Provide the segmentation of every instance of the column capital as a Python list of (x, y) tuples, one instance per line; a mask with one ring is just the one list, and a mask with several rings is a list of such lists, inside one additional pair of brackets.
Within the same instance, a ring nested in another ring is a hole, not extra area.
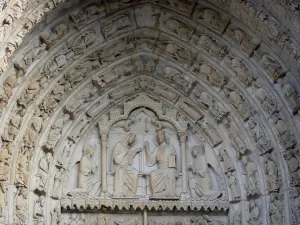
[(188, 135), (187, 132), (179, 132), (178, 135), (179, 139), (181, 143), (186, 141)]
[(107, 142), (108, 137), (107, 133), (100, 133), (100, 137), (102, 142)]

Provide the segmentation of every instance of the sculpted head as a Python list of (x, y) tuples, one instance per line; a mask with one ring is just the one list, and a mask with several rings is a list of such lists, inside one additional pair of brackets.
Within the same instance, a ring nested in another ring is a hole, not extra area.
[(197, 156), (198, 154), (203, 155), (205, 155), (205, 148), (203, 144), (195, 146), (192, 148), (192, 154), (193, 156)]
[(156, 132), (158, 144), (160, 144), (164, 142), (165, 142), (165, 131), (162, 129), (157, 129)]
[(52, 157), (52, 155), (49, 151), (46, 155), (47, 160), (50, 161), (51, 161)]
[(90, 155), (91, 156), (93, 156), (94, 152), (94, 148), (92, 146), (88, 146), (86, 150), (86, 153)]
[(129, 133), (127, 137), (127, 144), (130, 145), (135, 141), (136, 137), (137, 136), (133, 133)]

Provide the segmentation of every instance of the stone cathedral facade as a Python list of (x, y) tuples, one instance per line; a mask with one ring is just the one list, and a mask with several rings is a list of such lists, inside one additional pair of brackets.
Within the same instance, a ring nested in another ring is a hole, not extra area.
[(300, 3), (296, 0), (84, 0), (0, 0), (0, 224), (9, 225), (251, 225), (300, 225), (300, 97)]

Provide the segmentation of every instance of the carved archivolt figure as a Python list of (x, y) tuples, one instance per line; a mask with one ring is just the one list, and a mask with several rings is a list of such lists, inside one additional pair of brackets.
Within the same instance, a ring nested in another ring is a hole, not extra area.
[(27, 182), (29, 177), (29, 162), (30, 156), (29, 158), (28, 151), (27, 153), (25, 149), (24, 152), (21, 152), (18, 160), (17, 171), (15, 180), (15, 184), (18, 186), (27, 186)]
[(28, 193), (27, 189), (21, 189), (17, 197), (16, 201), (16, 205), (14, 213), (15, 213), (15, 217), (14, 221), (18, 223), (16, 224), (26, 224), (27, 222), (28, 211), (27, 202)]
[(282, 210), (283, 206), (282, 201), (281, 201), (274, 195), (271, 196), (271, 201), (269, 211), (270, 220), (270, 224), (278, 225), (282, 225), (283, 223), (283, 218), (282, 214), (283, 212)]
[(231, 171), (235, 170), (231, 162), (231, 160), (229, 156), (227, 151), (224, 149), (222, 150), (221, 150), (219, 155), (220, 161), (223, 161), (223, 165), (224, 167), (225, 173)]
[(49, 149), (50, 150), (54, 150), (55, 147), (62, 134), (61, 134), (63, 126), (64, 120), (64, 118), (59, 118), (51, 127), (51, 129), (49, 133), (47, 142), (45, 146), (45, 148)]
[(130, 167), (136, 154), (140, 152), (143, 149), (138, 149), (132, 150), (131, 147), (134, 142), (136, 138), (136, 134), (131, 133), (122, 141), (117, 143), (114, 148), (112, 154), (111, 172), (115, 172), (114, 181), (114, 188), (113, 197), (126, 197), (135, 196), (137, 187), (138, 173), (134, 168)]
[(248, 196), (251, 195), (258, 194), (260, 193), (259, 188), (259, 183), (257, 169), (257, 165), (253, 162), (251, 158), (247, 156), (243, 156), (242, 159), (245, 166), (248, 182), (246, 186), (246, 188)]
[(0, 181), (6, 181), (9, 173), (10, 168), (9, 167), (9, 162), (12, 152), (12, 144), (10, 143), (8, 143), (6, 147), (2, 148), (0, 152)]
[(235, 177), (233, 172), (228, 172), (227, 177), (228, 175), (228, 182), (231, 192), (232, 198), (232, 202), (240, 200), (241, 194), (240, 195), (240, 190), (237, 184), (237, 181)]
[(251, 200), (253, 201), (250, 201), (249, 214), (248, 224), (251, 225), (259, 225), (261, 224), (260, 217), (260, 209), (255, 202), (255, 200)]
[(36, 60), (40, 58), (46, 50), (46, 46), (47, 47), (45, 43), (42, 43), (41, 45), (32, 49), (28, 52), (26, 54), (24, 57), (24, 60), (25, 64), (29, 66), (31, 64)]
[(45, 189), (46, 187), (47, 178), (50, 165), (52, 159), (52, 155), (49, 151), (45, 156), (40, 159), (39, 164), (39, 169), (37, 175), (39, 178), (38, 188), (37, 189), (41, 191)]
[(178, 106), (181, 109), (196, 123), (197, 121), (203, 117), (203, 115), (195, 106), (190, 103), (191, 102), (186, 101), (182, 98), (179, 103)]
[(230, 221), (230, 225), (241, 225), (242, 223), (241, 218), (241, 214), (240, 210), (233, 210), (232, 215)]
[(252, 114), (250, 106), (243, 96), (233, 89), (225, 89), (224, 91), (227, 96), (228, 97), (231, 104), (235, 107), (238, 112), (242, 117), (245, 120), (247, 120), (251, 115)]
[(250, 86), (252, 84), (253, 76), (252, 78), (249, 70), (246, 65), (241, 59), (230, 57), (226, 57), (225, 59), (228, 63), (230, 67), (233, 71), (238, 79), (246, 86)]
[(78, 182), (80, 187), (76, 189), (69, 193), (67, 194), (75, 197), (84, 197), (80, 195), (87, 195), (86, 197), (95, 197), (95, 195), (99, 192), (101, 184), (100, 180), (98, 178), (98, 167), (93, 161), (93, 157), (95, 150), (92, 146), (88, 146), (85, 150), (83, 155), (80, 161), (79, 170), (79, 178)]
[(44, 225), (45, 222), (44, 213), (45, 197), (40, 195), (39, 200), (38, 200), (34, 203), (33, 216), (33, 221), (35, 225)]
[(176, 163), (176, 152), (173, 146), (166, 143), (166, 138), (165, 131), (161, 128), (156, 129), (156, 136), (158, 144), (153, 153), (150, 152), (149, 146), (149, 142), (145, 142), (146, 158), (147, 166), (154, 166), (157, 162), (158, 169), (151, 172), (150, 176), (150, 180), (152, 191), (153, 197), (158, 198), (156, 197), (163, 198), (177, 198), (175, 191), (176, 185), (175, 183), (177, 174)]
[(7, 206), (7, 193), (8, 189), (7, 185), (3, 182), (0, 182), (0, 222), (4, 222), (6, 217), (7, 209), (6, 210)]
[(285, 71), (278, 62), (274, 60), (271, 56), (267, 55), (263, 55), (260, 60), (261, 65), (266, 69), (269, 74), (273, 79), (274, 82), (276, 83), (278, 79), (284, 76), (285, 75)]
[(260, 152), (260, 154), (264, 154), (264, 153), (269, 151), (272, 150), (273, 147), (271, 141), (265, 128), (262, 124), (259, 124), (255, 119), (254, 121), (253, 117), (250, 117), (248, 121), (248, 123), (250, 130), (252, 136), (255, 142), (257, 147)]
[(181, 38), (187, 40), (188, 40), (191, 38), (193, 31), (193, 29), (186, 23), (179, 19), (171, 17), (172, 18), (170, 18), (164, 22), (168, 30), (176, 34)]
[(265, 172), (267, 180), (268, 188), (269, 192), (271, 192), (278, 191), (280, 187), (279, 184), (279, 178), (278, 167), (274, 161), (269, 153), (267, 153), (264, 157)]
[(231, 123), (227, 126), (229, 126), (229, 136), (231, 140), (231, 142), (236, 151), (236, 155), (237, 159), (241, 159), (241, 157), (247, 153), (248, 149), (245, 141), (245, 137), (242, 135), (240, 130), (232, 123)]
[(282, 119), (277, 115), (275, 115), (275, 124), (280, 142), (284, 148), (289, 149), (295, 146), (296, 142), (294, 134), (291, 131), (289, 125), (287, 121)]
[(288, 83), (284, 84), (283, 83), (282, 87), (284, 94), (285, 97), (291, 106), (293, 110), (293, 113), (296, 113), (299, 109), (300, 111), (300, 105), (299, 96), (297, 92), (293, 86)]
[(198, 103), (206, 109), (209, 109), (211, 113), (214, 117), (216, 121), (216, 122), (220, 123), (229, 113), (225, 107), (219, 102), (217, 101), (210, 95), (206, 92), (202, 92), (200, 95), (198, 92), (194, 92), (194, 94)]
[(300, 185), (300, 164), (298, 159), (297, 159), (295, 154), (290, 150), (285, 155), (285, 159), (288, 167), (290, 180), (290, 185), (292, 186), (296, 186)]
[(200, 120), (202, 121), (198, 121), (197, 123), (206, 137), (208, 138), (210, 144), (214, 147), (215, 147), (221, 143), (222, 143), (222, 140), (220, 136), (216, 130), (209, 124), (204, 120)]
[(191, 193), (193, 199), (197, 199), (200, 197), (209, 199), (213, 200), (222, 196), (222, 191), (212, 190), (211, 187), (211, 177), (210, 177), (208, 165), (205, 154), (205, 149), (204, 145), (197, 145), (199, 146), (195, 146), (191, 149), (191, 153), (193, 158), (193, 164), (188, 167), (192, 171), (192, 175), (189, 179), (189, 185)]
[(52, 198), (55, 199), (59, 199), (60, 195), (60, 192), (62, 184), (64, 172), (64, 168), (60, 168), (55, 174), (53, 187), (52, 192)]
[(263, 109), (264, 110), (271, 115), (277, 111), (277, 103), (273, 96), (269, 93), (263, 88), (258, 88), (255, 94), (256, 97), (261, 105)]

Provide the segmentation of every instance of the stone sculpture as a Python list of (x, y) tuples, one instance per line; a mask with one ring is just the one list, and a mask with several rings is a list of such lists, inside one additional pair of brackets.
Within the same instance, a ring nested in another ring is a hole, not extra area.
[(182, 98), (178, 105), (180, 109), (182, 109), (193, 121), (195, 123), (204, 116), (203, 115), (195, 106), (193, 106), (187, 99), (186, 101)]
[(15, 184), (18, 186), (27, 187), (27, 184), (29, 176), (29, 162), (30, 158), (29, 154), (26, 150), (21, 151), (19, 154), (18, 164), (17, 169), (15, 180)]
[(40, 196), (38, 200), (35, 201), (33, 211), (33, 221), (35, 225), (41, 225), (45, 223), (44, 212), (45, 198), (44, 196)]
[(197, 44), (198, 47), (202, 48), (206, 51), (211, 55), (217, 58), (224, 58), (224, 57), (228, 52), (227, 47), (220, 44), (215, 40), (209, 36), (207, 35), (201, 35), (198, 39), (196, 44)]
[(264, 165), (265, 165), (264, 169), (266, 176), (267, 184), (269, 192), (277, 192), (280, 188), (280, 179), (279, 175), (278, 166), (274, 161), (272, 158), (270, 153), (266, 153), (268, 154), (264, 155)]
[(228, 98), (230, 102), (237, 111), (241, 116), (244, 119), (242, 120), (247, 120), (252, 114), (251, 110), (250, 105), (243, 95), (239, 93), (240, 92), (236, 90), (231, 88), (228, 88), (224, 89), (224, 92)]
[(28, 193), (27, 189), (21, 188), (16, 198), (15, 208), (14, 215), (14, 221), (18, 224), (25, 224), (27, 223), (28, 215), (28, 210), (27, 201)]
[(261, 105), (263, 109), (264, 110), (270, 115), (271, 115), (276, 112), (277, 112), (277, 103), (275, 99), (270, 92), (266, 92), (268, 91), (264, 88), (261, 87), (257, 89), (255, 95)]
[(42, 191), (46, 190), (47, 187), (46, 186), (47, 178), (50, 166), (50, 164), (52, 160), (52, 155), (49, 151), (47, 154), (40, 159), (39, 164), (38, 172), (36, 176), (39, 180), (38, 183), (37, 190)]
[(216, 122), (218, 123), (222, 122), (225, 117), (229, 114), (229, 112), (221, 103), (216, 100), (210, 95), (206, 92), (202, 92), (200, 93), (196, 91), (193, 92), (193, 93), (196, 98), (196, 101), (202, 106), (206, 109), (208, 109), (210, 112), (214, 117)]
[(268, 134), (265, 128), (262, 124), (257, 122), (253, 117), (250, 117), (248, 121), (248, 123), (250, 130), (252, 136), (261, 155), (267, 152), (272, 151), (273, 147), (273, 146), (270, 139)]
[(246, 187), (247, 195), (249, 195), (247, 196), (260, 194), (259, 185), (259, 180), (257, 170), (257, 165), (255, 164), (250, 156), (243, 156), (242, 158), (245, 168), (248, 182), (247, 180), (247, 184)]
[(229, 187), (230, 187), (232, 199), (231, 202), (235, 202), (240, 201), (240, 197), (241, 197), (240, 191), (237, 181), (235, 177), (234, 172), (228, 172), (227, 174)]
[(289, 124), (286, 120), (283, 119), (279, 116), (275, 114), (274, 116), (275, 126), (277, 130), (277, 134), (281, 145), (286, 149), (289, 149), (293, 148), (296, 144), (295, 136), (294, 135), (290, 129)]
[(262, 224), (260, 217), (261, 211), (261, 210), (257, 204), (255, 200), (251, 200), (249, 204), (249, 216), (248, 221), (249, 225), (258, 225)]
[(222, 191), (214, 190), (211, 187), (211, 179), (209, 171), (208, 165), (205, 154), (205, 149), (204, 145), (197, 145), (199, 146), (194, 146), (191, 150), (191, 154), (193, 158), (193, 163), (189, 167), (192, 173), (190, 177), (189, 178), (189, 186), (192, 198), (193, 199), (199, 199), (199, 197), (206, 200), (208, 199), (213, 200), (219, 198), (223, 195)]
[(55, 121), (53, 125), (51, 126), (51, 130), (50, 130), (46, 144), (43, 146), (48, 150), (53, 151), (62, 134), (62, 129), (64, 121), (64, 118), (59, 118), (59, 119)]
[(68, 33), (69, 29), (68, 25), (62, 23), (57, 25), (51, 30), (52, 29), (48, 29), (42, 32), (41, 35), (41, 40), (46, 43), (49, 48), (54, 45), (57, 41)]
[(173, 146), (166, 143), (166, 136), (165, 131), (160, 126), (156, 131), (156, 137), (158, 145), (151, 154), (149, 147), (149, 142), (145, 142), (146, 160), (147, 166), (153, 166), (156, 164), (158, 165), (158, 169), (151, 172), (150, 176), (150, 180), (152, 191), (152, 198), (165, 199), (177, 199), (175, 191), (176, 186), (175, 185), (177, 173), (176, 166), (176, 152)]
[(1, 149), (0, 154), (0, 182), (3, 181), (7, 181), (8, 179), (9, 170), (10, 160), (13, 151), (13, 147), (11, 143), (9, 143)]
[(231, 142), (233, 146), (236, 151), (236, 155), (237, 159), (241, 159), (241, 157), (249, 152), (249, 150), (246, 143), (245, 137), (236, 126), (234, 123), (230, 122), (226, 122), (226, 124), (228, 127), (228, 132)]
[(215, 147), (219, 145), (223, 141), (217, 131), (209, 124), (204, 120), (201, 120), (197, 122), (197, 123), (201, 129), (204, 135), (208, 140), (212, 147)]
[(234, 74), (241, 83), (246, 86), (246, 87), (251, 86), (253, 79), (251, 72), (245, 63), (245, 62), (238, 58), (227, 56), (225, 59), (230, 68), (234, 73)]
[(25, 64), (28, 66), (34, 62), (36, 60), (40, 58), (41, 58), (41, 57), (46, 51), (46, 46), (47, 48), (46, 44), (42, 43), (41, 45), (32, 49), (25, 54), (24, 59)]
[(282, 216), (283, 210), (283, 205), (281, 199), (277, 198), (279, 197), (275, 195), (271, 195), (271, 199), (269, 211), (270, 223), (276, 225), (282, 225), (283, 223), (283, 214)]
[(299, 161), (296, 156), (294, 152), (291, 150), (285, 153), (284, 157), (286, 161), (290, 177), (290, 186), (299, 186), (300, 184), (300, 165)]
[(241, 214), (240, 210), (233, 209), (231, 213), (230, 211), (230, 225), (241, 225), (242, 223)]
[(224, 149), (220, 151), (219, 157), (222, 162), (223, 162), (223, 166), (226, 174), (226, 172), (230, 172), (234, 170), (235, 170), (235, 169), (232, 164), (231, 161), (230, 156), (229, 158), (228, 152)]
[(271, 77), (273, 82), (276, 83), (278, 79), (284, 76), (286, 72), (276, 60), (272, 57), (269, 55), (265, 54), (261, 56), (260, 61), (261, 64), (265, 69), (268, 73), (270, 77)]
[(60, 193), (63, 180), (64, 172), (65, 171), (64, 168), (58, 168), (56, 172), (54, 178), (54, 185), (53, 183), (52, 193), (51, 197), (54, 199), (59, 199), (60, 197)]
[(224, 75), (221, 74), (220, 71), (217, 70), (212, 66), (206, 63), (204, 63), (194, 62), (190, 70), (198, 76), (203, 80), (211, 85), (222, 89), (224, 85), (228, 82), (228, 78)]
[(130, 197), (135, 196), (137, 187), (137, 183), (138, 173), (134, 168), (130, 167), (136, 154), (143, 150), (139, 148), (134, 150), (130, 149), (136, 139), (136, 135), (130, 132), (122, 142), (118, 142), (115, 146), (112, 153), (112, 167), (111, 171), (115, 174), (114, 181), (114, 186), (113, 197)]
[(293, 113), (295, 114), (299, 111), (300, 107), (300, 102), (299, 95), (295, 89), (292, 85), (288, 83), (284, 83), (282, 86), (282, 88), (284, 95), (286, 99), (289, 103), (292, 108)]
[(61, 214), (59, 206), (57, 206), (57, 207), (52, 210), (54, 211), (51, 211), (51, 225), (55, 225), (60, 224), (61, 220)]
[(92, 198), (97, 198), (97, 195), (100, 190), (101, 183), (98, 177), (98, 165), (96, 165), (93, 161), (93, 157), (95, 150), (92, 146), (88, 146), (84, 151), (81, 159), (79, 165), (79, 172), (78, 183), (79, 187), (76, 189), (68, 193), (69, 196), (71, 196), (76, 199), (79, 199), (84, 197), (94, 199)]
[(0, 223), (5, 221), (7, 217), (7, 193), (8, 189), (7, 184), (3, 183), (5, 182), (0, 181)]

